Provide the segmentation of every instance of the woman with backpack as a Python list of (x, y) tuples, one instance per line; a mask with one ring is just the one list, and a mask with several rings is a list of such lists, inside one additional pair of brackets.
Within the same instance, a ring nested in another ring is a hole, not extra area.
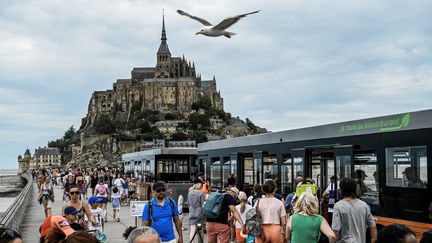
[(107, 212), (108, 194), (108, 185), (104, 182), (104, 178), (102, 177), (100, 178), (99, 179), (99, 184), (97, 184), (95, 188), (96, 194), (96, 196), (100, 199), (101, 207), (103, 210), (105, 222), (107, 222)]
[[(252, 208), (252, 206), (247, 203), (247, 198), (248, 200), (246, 193), (240, 190), (238, 198), (240, 200), (240, 204), (236, 206), (236, 209), (240, 216), (243, 222), (246, 222), (246, 215)], [(236, 221), (235, 224), (236, 238), (237, 242), (242, 243), (240, 242), (245, 242), (245, 237), (244, 239), (241, 235), (242, 227), (240, 223)]]
[(291, 243), (314, 242), (319, 242), (321, 235), (321, 231), (325, 234), (331, 243), (335, 242), (336, 238), (335, 234), (329, 225), (325, 218), (319, 215), (319, 204), (316, 196), (309, 192), (303, 192), (296, 201), (294, 208), (294, 214), (288, 219), (286, 233), (288, 239), (291, 239)]
[(277, 188), (276, 184), (273, 179), (269, 179), (262, 185), (262, 189), (266, 197), (258, 199), (254, 206), (261, 218), (262, 227), (261, 236), (255, 238), (255, 243), (280, 243), (284, 242), (285, 236), (284, 232), (286, 220), (286, 214), (285, 207), (282, 201), (274, 197)]

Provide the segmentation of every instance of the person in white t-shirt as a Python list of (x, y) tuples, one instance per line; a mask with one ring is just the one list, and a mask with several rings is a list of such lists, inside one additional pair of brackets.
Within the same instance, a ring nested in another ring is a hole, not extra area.
[[(243, 222), (246, 222), (246, 215), (252, 207), (252, 206), (248, 204), (248, 199), (246, 193), (240, 190), (238, 198), (240, 200), (240, 204), (235, 207), (239, 214), (240, 214), (240, 218), (241, 218)], [(245, 238), (243, 238), (240, 234), (242, 227), (240, 223), (236, 221), (235, 225), (236, 231), (236, 238), (237, 242), (245, 242)]]
[[(104, 214), (103, 209), (99, 207), (101, 201), (102, 200), (95, 196), (91, 196), (88, 201), (91, 207), (90, 208), (91, 213), (93, 216), (96, 222), (95, 226), (89, 223), (88, 225), (88, 229), (89, 231), (96, 230), (103, 232), (104, 228)], [(85, 215), (85, 220), (88, 221), (87, 215), (86, 217)]]

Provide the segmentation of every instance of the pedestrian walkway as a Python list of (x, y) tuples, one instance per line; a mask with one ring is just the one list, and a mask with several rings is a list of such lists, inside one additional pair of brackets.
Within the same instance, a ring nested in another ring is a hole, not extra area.
[[(38, 196), (38, 190), (35, 182), (33, 185), (33, 191), (31, 200), (28, 205), (26, 213), (20, 227), (23, 238), (23, 242), (39, 242), (39, 228), (45, 219), (44, 210), (37, 200)], [(108, 211), (108, 221), (105, 225), (104, 231), (107, 236), (108, 242), (117, 243), (127, 242), (122, 235), (124, 231), (127, 227), (135, 225), (135, 219), (130, 216), (129, 206), (122, 206), (120, 210), (120, 222), (115, 221), (112, 215), (112, 208), (110, 204), (107, 209)], [(61, 187), (54, 187), (55, 200), (52, 206), (53, 208), (53, 215), (61, 215), (61, 209), (63, 204)], [(183, 231), (184, 242), (189, 242), (189, 229)], [(183, 218), (183, 223), (184, 227), (189, 228), (187, 222), (187, 213)]]

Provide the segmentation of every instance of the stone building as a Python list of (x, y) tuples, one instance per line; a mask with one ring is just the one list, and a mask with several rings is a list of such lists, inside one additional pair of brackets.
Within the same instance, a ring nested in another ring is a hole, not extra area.
[(168, 47), (164, 19), (163, 17), (162, 24), (161, 42), (156, 55), (156, 65), (153, 67), (135, 67), (131, 72), (131, 77), (127, 79), (118, 79), (113, 85), (113, 90), (97, 91), (93, 93), (89, 103), (85, 129), (93, 126), (94, 122), (98, 116), (103, 114), (108, 115), (116, 114), (116, 117), (122, 117), (122, 120), (126, 120), (130, 115), (133, 110), (139, 109), (143, 110), (146, 109), (157, 110), (163, 112), (170, 112), (174, 111), (187, 115), (192, 110), (191, 106), (195, 102), (202, 96), (206, 96), (210, 98), (213, 107), (223, 110), (223, 100), (220, 94), (217, 90), (215, 77), (211, 80), (202, 80), (200, 75), (197, 75), (195, 64), (188, 61), (184, 57), (173, 57)]
[(24, 156), (18, 155), (18, 172), (21, 173), (32, 168), (30, 168), (30, 163), (32, 159), (31, 156), (30, 150), (28, 148), (23, 155)]
[(61, 154), (59, 149), (57, 148), (48, 148), (44, 147), (46, 148), (40, 148), (36, 149), (33, 158), (38, 168), (52, 168), (59, 167), (61, 164)]

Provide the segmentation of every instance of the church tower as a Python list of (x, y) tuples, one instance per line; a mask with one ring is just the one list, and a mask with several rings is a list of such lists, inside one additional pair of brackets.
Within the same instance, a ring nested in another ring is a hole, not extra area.
[(157, 55), (157, 60), (155, 77), (158, 78), (170, 78), (171, 76), (171, 54), (168, 47), (166, 35), (164, 19), (164, 15), (163, 14), (162, 30), (161, 39), (161, 43), (158, 50)]

